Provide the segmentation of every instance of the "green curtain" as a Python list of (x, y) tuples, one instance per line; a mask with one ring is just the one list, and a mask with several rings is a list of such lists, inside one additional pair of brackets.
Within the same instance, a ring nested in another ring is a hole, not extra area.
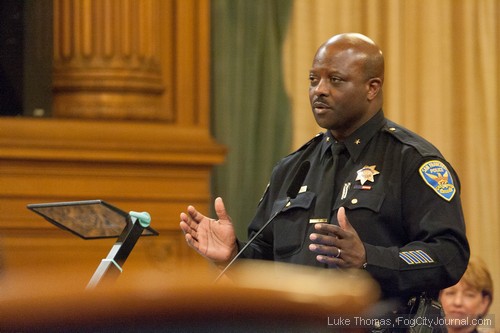
[(292, 126), (290, 104), (284, 88), (281, 52), (293, 0), (211, 0), (212, 30), (212, 117), (211, 121), (213, 134), (217, 140), (229, 149), (224, 165), (216, 167), (213, 177), (212, 190), (213, 195), (222, 197), (235, 225), (237, 234), (240, 239), (246, 239), (246, 228), (254, 214), (258, 203), (267, 185), (272, 169), (276, 162), (290, 151)]

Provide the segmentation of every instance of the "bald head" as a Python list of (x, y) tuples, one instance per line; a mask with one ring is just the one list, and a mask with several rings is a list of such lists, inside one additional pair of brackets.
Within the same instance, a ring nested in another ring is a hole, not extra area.
[(365, 79), (377, 77), (383, 81), (384, 77), (384, 58), (381, 50), (371, 39), (366, 36), (359, 33), (345, 33), (343, 34), (335, 35), (322, 44), (318, 50), (315, 59), (316, 60), (319, 55), (328, 51), (328, 49), (334, 49), (338, 52), (347, 52), (351, 58), (356, 60), (362, 63)]
[(382, 88), (384, 77), (384, 61), (382, 53), (379, 48), (372, 40), (365, 36), (357, 33), (347, 33), (334, 36), (321, 45), (315, 55), (309, 75), (310, 84), (309, 89), (309, 96), (315, 119), (321, 127), (329, 129), (337, 140), (345, 138), (371, 118), (382, 108), (383, 100)]

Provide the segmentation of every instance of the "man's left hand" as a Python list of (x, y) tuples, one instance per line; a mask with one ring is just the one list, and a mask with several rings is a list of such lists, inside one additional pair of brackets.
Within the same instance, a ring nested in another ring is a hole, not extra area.
[(318, 254), (316, 258), (319, 262), (327, 264), (334, 267), (349, 268), (362, 268), (366, 260), (366, 254), (364, 246), (356, 231), (350, 223), (346, 215), (344, 207), (340, 207), (337, 214), (339, 226), (325, 223), (319, 223), (314, 226), (317, 233), (312, 233), (309, 238), (313, 242), (309, 246), (310, 250)]

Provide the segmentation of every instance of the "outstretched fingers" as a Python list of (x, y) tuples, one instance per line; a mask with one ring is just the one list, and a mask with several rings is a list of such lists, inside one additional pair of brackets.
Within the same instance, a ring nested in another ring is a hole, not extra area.
[(180, 226), (184, 234), (185, 239), (188, 245), (197, 251), (199, 251), (200, 244), (198, 238), (198, 236), (196, 230), (192, 229), (185, 221), (180, 221)]
[(180, 214), (180, 227), (184, 234), (187, 241), (189, 245), (194, 245), (194, 241), (198, 241), (198, 234), (197, 232), (199, 224), (193, 217), (193, 210), (196, 214), (194, 207), (190, 206), (188, 209), (188, 213), (184, 213), (184, 212)]
[(214, 206), (216, 214), (219, 219), (219, 222), (223, 223), (230, 222), (231, 219), (230, 218), (225, 208), (224, 202), (223, 202), (222, 198), (218, 197), (215, 200)]

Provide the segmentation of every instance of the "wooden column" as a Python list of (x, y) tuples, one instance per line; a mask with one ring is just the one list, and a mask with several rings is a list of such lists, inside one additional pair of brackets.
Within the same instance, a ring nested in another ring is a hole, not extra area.
[(54, 0), (54, 70), (53, 77), (54, 99), (54, 114), (58, 117), (69, 117), (111, 119), (153, 119), (168, 118), (169, 110), (163, 110), (166, 114), (162, 115), (160, 100), (163, 91), (160, 44), (162, 16), (171, 16), (172, 12), (162, 13), (160, 0)]
[(37, 275), (72, 268), (77, 264), (86, 273), (81, 276), (83, 287), (113, 244), (114, 240), (84, 241), (57, 228), (26, 209), (28, 203), (102, 199), (124, 210), (147, 211), (152, 215), (152, 227), (160, 231), (160, 236), (140, 239), (123, 270), (139, 272), (149, 269), (164, 272), (202, 260), (185, 243), (179, 228), (179, 213), (192, 203), (207, 214), (211, 205), (210, 182), (212, 167), (223, 162), (226, 149), (215, 142), (210, 134), (210, 4), (208, 0), (54, 0), (54, 49), (53, 86), (54, 112), (52, 118), (0, 118), (0, 244), (0, 256), (4, 256), (6, 273), (30, 267)]

